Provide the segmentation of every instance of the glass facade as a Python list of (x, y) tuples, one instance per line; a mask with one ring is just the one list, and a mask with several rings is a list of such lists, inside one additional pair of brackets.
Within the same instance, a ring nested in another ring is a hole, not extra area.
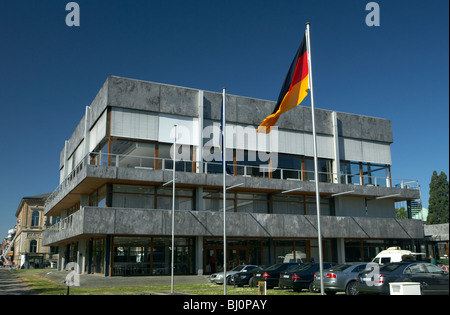
[[(170, 275), (171, 257), (171, 238), (155, 237), (121, 237), (117, 236), (113, 238), (113, 258), (112, 265), (113, 275), (120, 276), (159, 275)], [(175, 238), (174, 269), (174, 274), (193, 274), (194, 270), (193, 249), (193, 238)]]

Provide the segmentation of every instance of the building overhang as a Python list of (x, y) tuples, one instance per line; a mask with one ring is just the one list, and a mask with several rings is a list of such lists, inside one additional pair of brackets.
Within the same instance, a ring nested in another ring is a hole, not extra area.
[[(170, 181), (173, 176), (172, 171), (114, 167), (94, 165), (85, 165), (81, 171), (69, 182), (62, 186), (58, 192), (45, 206), (45, 216), (59, 216), (61, 210), (69, 209), (79, 201), (81, 195), (89, 195), (106, 184), (152, 185), (161, 186)], [(280, 179), (241, 176), (227, 176), (226, 186), (236, 186), (232, 189), (249, 192), (270, 193), (276, 194), (286, 192), (285, 195), (315, 195), (315, 181), (284, 180)], [(322, 197), (339, 197), (342, 193), (346, 196), (363, 197), (370, 199), (382, 199), (389, 198), (396, 202), (400, 201), (420, 199), (420, 191), (416, 189), (385, 187), (365, 185), (325, 183), (319, 182), (319, 192)], [(202, 187), (205, 189), (222, 190), (223, 176), (219, 174), (191, 173), (187, 172), (177, 172), (176, 186), (180, 188), (189, 188)]]
[[(43, 232), (44, 245), (54, 245), (78, 239), (104, 235), (141, 236), (149, 235), (172, 236), (171, 221), (172, 210), (137, 209), (85, 207), (64, 219), (54, 226)], [(317, 217), (313, 215), (291, 215), (229, 212), (227, 216), (227, 236), (232, 237), (278, 238), (317, 238)], [(417, 220), (380, 218), (331, 216), (321, 216), (321, 229), (324, 238), (388, 239), (422, 239), (424, 235), (422, 222)], [(186, 237), (194, 236), (223, 237), (223, 213), (219, 211), (195, 211), (181, 210), (175, 212), (175, 235)]]

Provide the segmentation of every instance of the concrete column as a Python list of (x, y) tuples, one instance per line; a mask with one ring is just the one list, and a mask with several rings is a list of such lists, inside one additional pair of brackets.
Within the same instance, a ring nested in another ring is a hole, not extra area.
[(85, 268), (84, 268), (86, 260), (87, 254), (87, 243), (85, 239), (80, 239), (78, 242), (77, 265), (78, 263), (79, 269), (79, 274), (84, 274)]
[(198, 276), (202, 276), (204, 274), (203, 265), (203, 236), (197, 236), (195, 239), (196, 244), (195, 249), (196, 249), (195, 256), (195, 266), (196, 264), (197, 274)]
[[(195, 155), (197, 161), (203, 161), (203, 104), (204, 95), (203, 91), (199, 90), (198, 93), (198, 134), (197, 132), (198, 138), (198, 145), (196, 149)], [(197, 163), (196, 166), (196, 172), (199, 173), (203, 173), (203, 163)]]
[(89, 195), (87, 194), (82, 194), (80, 198), (80, 208), (89, 206)]
[(65, 267), (66, 263), (65, 250), (66, 252), (66, 245), (59, 245), (58, 266), (58, 271), (63, 271)]
[(90, 107), (88, 106), (86, 106), (85, 115), (85, 119), (84, 138), (84, 152), (83, 157), (87, 155), (89, 153), (90, 139), (90, 130), (89, 132), (90, 126)]
[(337, 113), (333, 111), (332, 114), (333, 136), (333, 142), (334, 144), (333, 149), (333, 153), (334, 153), (332, 165), (333, 169), (333, 183), (339, 183), (340, 181), (340, 160), (339, 143), (338, 122), (337, 117)]
[(337, 262), (340, 264), (345, 263), (345, 240), (342, 238), (338, 238), (336, 244), (337, 242)]
[(111, 259), (111, 255), (112, 249), (111, 251), (112, 241), (112, 237), (111, 235), (107, 235), (105, 239), (104, 264), (104, 275), (106, 276), (110, 276)]

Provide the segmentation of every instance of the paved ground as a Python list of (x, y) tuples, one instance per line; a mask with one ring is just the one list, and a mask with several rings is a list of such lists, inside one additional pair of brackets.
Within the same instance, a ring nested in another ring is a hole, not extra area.
[[(80, 276), (80, 286), (85, 287), (97, 288), (98, 287), (126, 287), (139, 286), (170, 285), (171, 277), (169, 276), (151, 276), (129, 277), (121, 277), (117, 276), (113, 277), (104, 277), (99, 275), (85, 274)], [(32, 290), (20, 281), (18, 277), (10, 273), (8, 269), (0, 269), (0, 295), (28, 295), (33, 294)], [(200, 284), (209, 283), (209, 278), (206, 276), (174, 276), (174, 285), (187, 284)], [(40, 275), (48, 279), (56, 282), (63, 283), (69, 272), (65, 271), (61, 272), (52, 270), (43, 270)]]
[(22, 282), (15, 276), (10, 273), (8, 269), (3, 269), (3, 267), (0, 271), (0, 295), (28, 295), (33, 294), (31, 288), (27, 286)]
[[(142, 286), (165, 285), (170, 285), (171, 276), (145, 276), (131, 277), (133, 276), (125, 277), (120, 276), (106, 277), (100, 275), (84, 274), (80, 276), (80, 286), (87, 287), (104, 287), (127, 286)], [(174, 276), (174, 285), (181, 284), (201, 284), (210, 283), (209, 276)], [(62, 283), (66, 278), (68, 272), (52, 271), (43, 271), (42, 276), (53, 281)]]

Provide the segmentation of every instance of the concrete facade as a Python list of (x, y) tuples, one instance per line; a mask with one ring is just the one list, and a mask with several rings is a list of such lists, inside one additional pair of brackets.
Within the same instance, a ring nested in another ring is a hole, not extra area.
[[(217, 126), (220, 120), (222, 95), (218, 93), (117, 77), (108, 77), (71, 136), (66, 142), (60, 156), (60, 184), (46, 201), (45, 216), (60, 216), (61, 221), (43, 233), (45, 245), (59, 245), (62, 251), (75, 244), (78, 251), (84, 265), (94, 260), (93, 243), (100, 238), (105, 253), (121, 256), (122, 247), (114, 244), (128, 237), (153, 237), (151, 244), (171, 235), (171, 210), (163, 207), (158, 194), (162, 185), (172, 179), (171, 159), (162, 153), (171, 146), (171, 128), (176, 123), (190, 135), (179, 142), (187, 148), (187, 159), (177, 164), (177, 189), (186, 189), (193, 193), (186, 210), (176, 210), (176, 236), (193, 239), (192, 244), (185, 248), (194, 261), (190, 273), (204, 273), (207, 257), (203, 253), (204, 247), (217, 252), (214, 241), (223, 234), (221, 207), (216, 206), (212, 211), (203, 209), (210, 192), (221, 191), (223, 175), (211, 170), (218, 165), (205, 159), (214, 135), (205, 133), (205, 127)], [(260, 242), (261, 259), (272, 263), (277, 257), (277, 240), (306, 241), (305, 257), (313, 257), (314, 241), (317, 236), (317, 218), (311, 210), (308, 199), (315, 194), (315, 183), (311, 177), (312, 141), (311, 109), (301, 106), (280, 118), (276, 138), (270, 138), (271, 147), (275, 143), (279, 167), (271, 173), (255, 172), (254, 163), (239, 160), (239, 152), (269, 151), (266, 143), (252, 133), (264, 118), (272, 112), (275, 102), (232, 95), (227, 95), (226, 123), (234, 132), (227, 140), (227, 148), (232, 152), (226, 157), (233, 169), (233, 176), (227, 176), (227, 186), (241, 185), (231, 191), (235, 199), (227, 218), (227, 235), (231, 238)], [(319, 157), (324, 169), (318, 185), (324, 207), (321, 218), (323, 235), (332, 245), (328, 246), (329, 256), (337, 261), (346, 261), (345, 247), (353, 240), (361, 241), (361, 249), (366, 240), (379, 240), (386, 243), (403, 242), (410, 244), (424, 236), (421, 221), (395, 219), (395, 202), (421, 198), (417, 181), (396, 180), (391, 177), (391, 157), (390, 146), (393, 141), (391, 121), (384, 119), (316, 109), (316, 125)], [(117, 207), (117, 198), (132, 198), (126, 193), (113, 191), (122, 184), (141, 189), (152, 189), (148, 195), (132, 195), (137, 201), (150, 203), (145, 208)], [(104, 186), (106, 191), (103, 205), (98, 204), (93, 194), (99, 194)], [(110, 266), (105, 275), (114, 274), (114, 258), (101, 266)], [(249, 201), (240, 202), (240, 194), (256, 194)], [(154, 273), (156, 257), (151, 256), (151, 267)], [(301, 210), (288, 207), (296, 201)], [(295, 170), (292, 160), (302, 166)], [(246, 136), (238, 133), (243, 130), (249, 131)], [(249, 256), (248, 249), (235, 247), (245, 252)], [(293, 189), (298, 190), (287, 194), (282, 193)], [(88, 272), (91, 267), (87, 266), (82, 272)]]

